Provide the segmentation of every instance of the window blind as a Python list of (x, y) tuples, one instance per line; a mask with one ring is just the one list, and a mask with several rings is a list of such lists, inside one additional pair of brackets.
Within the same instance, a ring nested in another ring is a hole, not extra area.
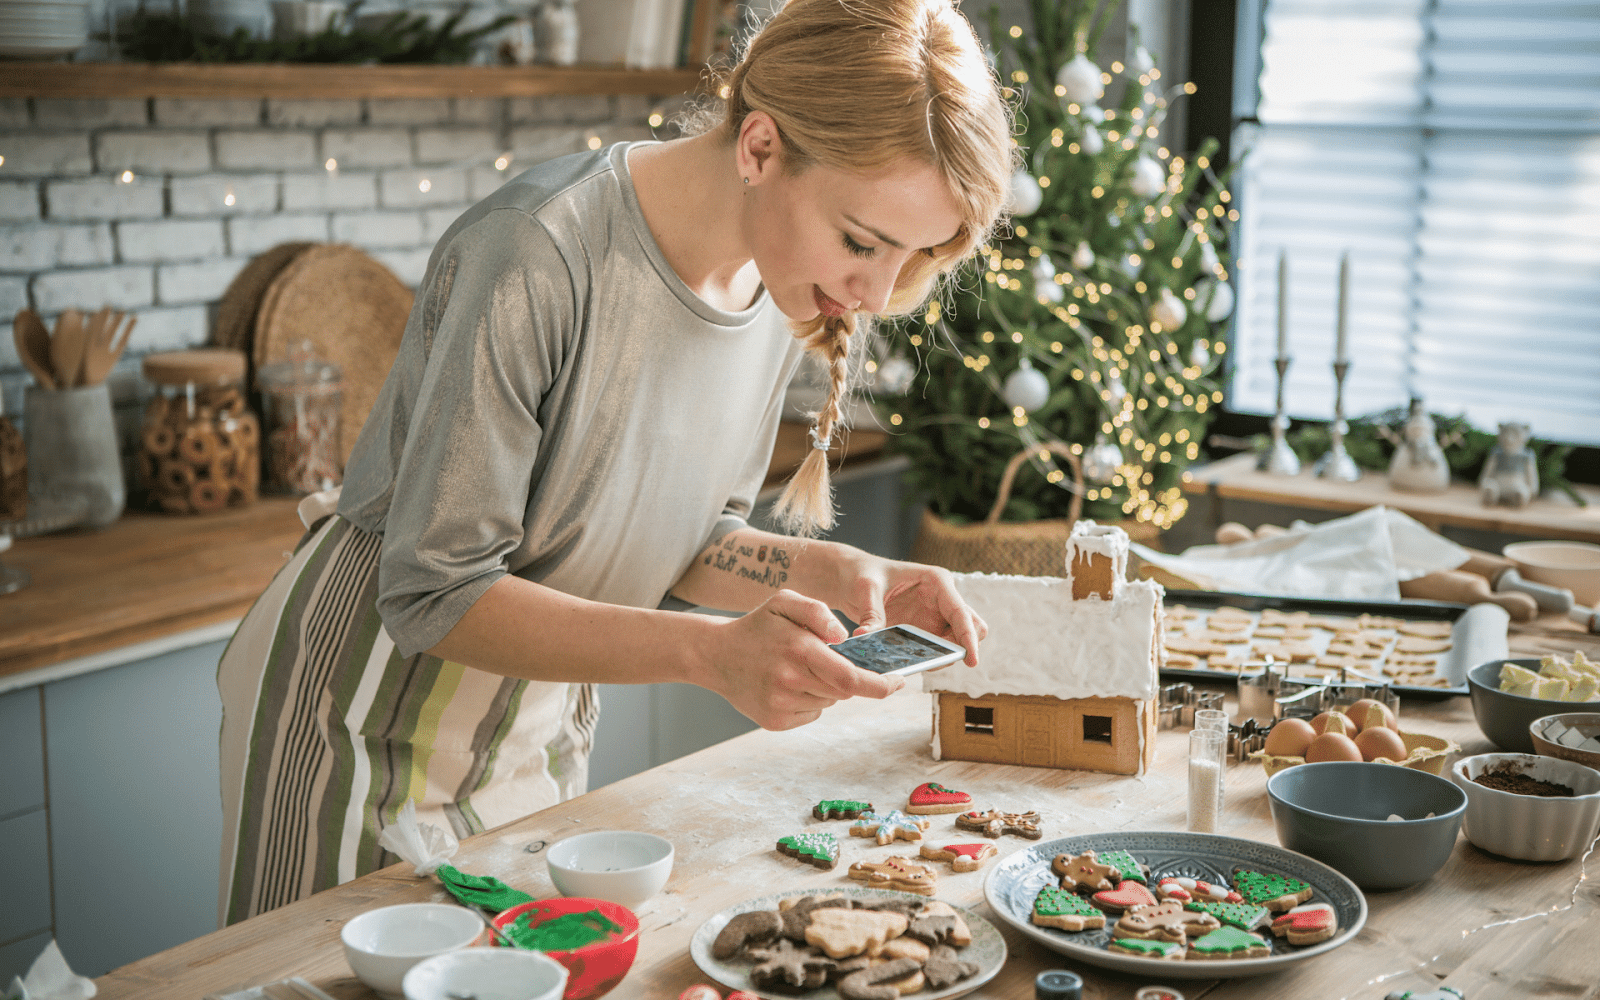
[(1234, 149), (1244, 151), (1234, 186), (1239, 204), (1236, 318), (1230, 404), (1238, 412), (1273, 412), (1280, 253), (1287, 256), (1288, 350), (1293, 357), (1286, 394), (1290, 416), (1327, 420), (1333, 411), (1333, 363), (1339, 259), (1349, 254), (1347, 417), (1403, 405), (1418, 395), (1433, 412), (1460, 413), (1489, 431), (1500, 421), (1524, 420), (1544, 439), (1600, 445), (1600, 0), (1243, 0), (1259, 7), (1260, 47), (1258, 97), (1237, 107)]

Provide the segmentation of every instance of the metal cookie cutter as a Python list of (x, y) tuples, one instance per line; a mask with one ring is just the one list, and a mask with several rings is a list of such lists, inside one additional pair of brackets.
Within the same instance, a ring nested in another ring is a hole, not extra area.
[(1238, 725), (1229, 725), (1226, 754), (1236, 762), (1243, 763), (1252, 753), (1264, 749), (1265, 743), (1272, 727), (1272, 722), (1260, 726), (1254, 718), (1246, 718)]
[(1388, 684), (1347, 683), (1340, 681), (1296, 681), (1275, 670), (1275, 665), (1270, 659), (1260, 674), (1241, 675), (1238, 681), (1239, 716), (1265, 723), (1288, 717), (1311, 718), (1325, 711), (1347, 707), (1358, 700), (1367, 698), (1381, 702), (1398, 714), (1399, 698)]

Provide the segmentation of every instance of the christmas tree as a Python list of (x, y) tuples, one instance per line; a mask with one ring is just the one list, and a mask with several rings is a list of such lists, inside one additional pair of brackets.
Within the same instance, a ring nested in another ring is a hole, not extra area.
[(1193, 86), (1169, 88), (1143, 46), (1102, 70), (1090, 58), (1117, 2), (1033, 0), (1034, 34), (994, 24), (997, 66), (1016, 108), (1022, 168), (1013, 178), (1010, 226), (979, 260), (981, 278), (969, 271), (923, 314), (888, 327), (880, 358), (871, 364), (875, 403), (891, 435), (891, 449), (910, 458), (909, 485), (927, 496), (931, 510), (955, 524), (983, 519), (995, 501), (1004, 466), (1024, 448), (1035, 453), (1018, 476), (1001, 519), (1018, 521), (1067, 516), (1074, 476), (1045, 447), (1057, 442), (1081, 457), (1086, 489), (1083, 516), (1106, 522), (1132, 519), (1165, 529), (1187, 508), (1179, 486), (1183, 467), (1197, 458), (1209, 411), (1223, 399), (1218, 383), (1222, 329), (1233, 308), (1225, 240), (1231, 197), (1209, 163), (1217, 143), (1210, 139), (1190, 158), (1172, 154), (1157, 141), (1169, 102)]

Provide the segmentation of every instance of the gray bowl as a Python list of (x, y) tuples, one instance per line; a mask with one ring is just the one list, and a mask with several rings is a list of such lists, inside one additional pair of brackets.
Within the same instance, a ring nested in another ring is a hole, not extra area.
[(1530, 723), (1547, 716), (1582, 709), (1587, 703), (1557, 701), (1513, 695), (1499, 690), (1500, 667), (1507, 662), (1537, 672), (1541, 666), (1538, 657), (1487, 661), (1470, 669), (1467, 677), (1473, 711), (1478, 725), (1487, 738), (1504, 750), (1515, 753), (1533, 754), (1537, 752), (1530, 734)]
[[(1399, 889), (1428, 879), (1446, 863), (1452, 852), (1467, 803), (1466, 794), (1449, 780), (1407, 767), (1356, 762), (1319, 762), (1287, 768), (1270, 777), (1267, 784), (1271, 812), (1281, 846), (1329, 864), (1365, 890)], [(1404, 818), (1396, 822), (1386, 819), (1394, 813)]]

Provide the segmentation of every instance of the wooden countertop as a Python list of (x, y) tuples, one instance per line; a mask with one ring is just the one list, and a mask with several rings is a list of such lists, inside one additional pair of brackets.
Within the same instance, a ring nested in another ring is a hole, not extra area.
[[(747, 899), (787, 889), (851, 886), (842, 871), (820, 872), (775, 853), (777, 838), (808, 828), (846, 829), (842, 823), (814, 823), (809, 808), (822, 798), (854, 797), (897, 806), (912, 787), (930, 779), (971, 792), (981, 805), (1042, 812), (1046, 838), (1115, 830), (1182, 830), (1185, 821), (1186, 728), (1159, 730), (1157, 764), (1144, 778), (930, 759), (930, 699), (914, 684), (884, 702), (857, 700), (834, 706), (815, 724), (785, 733), (753, 732), (466, 840), (453, 861), (462, 871), (494, 875), (540, 899), (555, 895), (541, 856), (524, 848), (588, 830), (622, 828), (657, 832), (676, 844), (675, 869), (664, 891), (638, 909), (643, 931), (637, 960), (614, 997), (672, 1000), (691, 984), (710, 981), (689, 958), (689, 939), (708, 916)], [(1185, 980), (1178, 986), (1189, 999), (1375, 997), (1392, 990), (1453, 986), (1472, 999), (1594, 995), (1600, 896), (1582, 858), (1547, 864), (1523, 864), (1487, 855), (1461, 838), (1442, 871), (1414, 888), (1367, 894), (1370, 915), (1363, 931), (1334, 951), (1270, 976), (1217, 981)], [(436, 882), (416, 877), (403, 863), (113, 971), (98, 981), (102, 996), (136, 999), (190, 996), (300, 975), (341, 1000), (373, 997), (350, 973), (339, 942), (340, 925), (360, 912), (392, 903), (450, 900)], [(1031, 998), (1034, 975), (1050, 968), (1070, 968), (1086, 977), (1086, 998), (1128, 998), (1154, 978), (1122, 975), (1075, 963), (1009, 929), (984, 904), (982, 886), (992, 863), (976, 873), (941, 872), (939, 898), (975, 910), (1002, 929), (1010, 955), (1000, 975), (976, 995), (984, 997)], [(1229, 764), (1222, 834), (1276, 845), (1261, 766), (1250, 762)], [(1454, 739), (1466, 756), (1494, 749), (1476, 728), (1467, 697), (1405, 702), (1400, 717), (1407, 728)], [(1600, 652), (1600, 641), (1547, 621), (1536, 630), (1538, 642)], [(860, 841), (849, 841), (845, 857), (892, 853)], [(934, 815), (931, 838), (952, 837), (952, 817)], [(1002, 858), (1033, 843), (1006, 836), (997, 842)]]
[[(0, 563), (28, 572), (33, 580), (23, 589), (0, 597), (0, 678), (242, 617), (292, 551), (304, 531), (295, 509), (299, 498), (267, 497), (248, 507), (202, 516), (179, 516), (130, 510), (104, 530), (74, 530), (18, 540), (10, 551), (0, 554)], [(768, 486), (783, 482), (805, 457), (805, 426), (783, 423), (769, 471)], [(837, 464), (864, 460), (880, 452), (887, 435), (856, 430), (829, 453)]]
[(1256, 471), (1254, 454), (1242, 453), (1189, 471), (1184, 477), (1183, 490), (1193, 493), (1209, 492), (1227, 499), (1251, 500), (1322, 510), (1353, 512), (1381, 504), (1404, 512), (1434, 530), (1447, 525), (1515, 535), (1595, 542), (1600, 542), (1600, 490), (1590, 486), (1576, 487), (1590, 505), (1582, 508), (1560, 493), (1550, 493), (1521, 508), (1483, 506), (1476, 486), (1463, 482), (1452, 482), (1445, 493), (1428, 495), (1391, 490), (1386, 474), (1368, 471), (1354, 484), (1314, 476), (1308, 468), (1293, 477)]

